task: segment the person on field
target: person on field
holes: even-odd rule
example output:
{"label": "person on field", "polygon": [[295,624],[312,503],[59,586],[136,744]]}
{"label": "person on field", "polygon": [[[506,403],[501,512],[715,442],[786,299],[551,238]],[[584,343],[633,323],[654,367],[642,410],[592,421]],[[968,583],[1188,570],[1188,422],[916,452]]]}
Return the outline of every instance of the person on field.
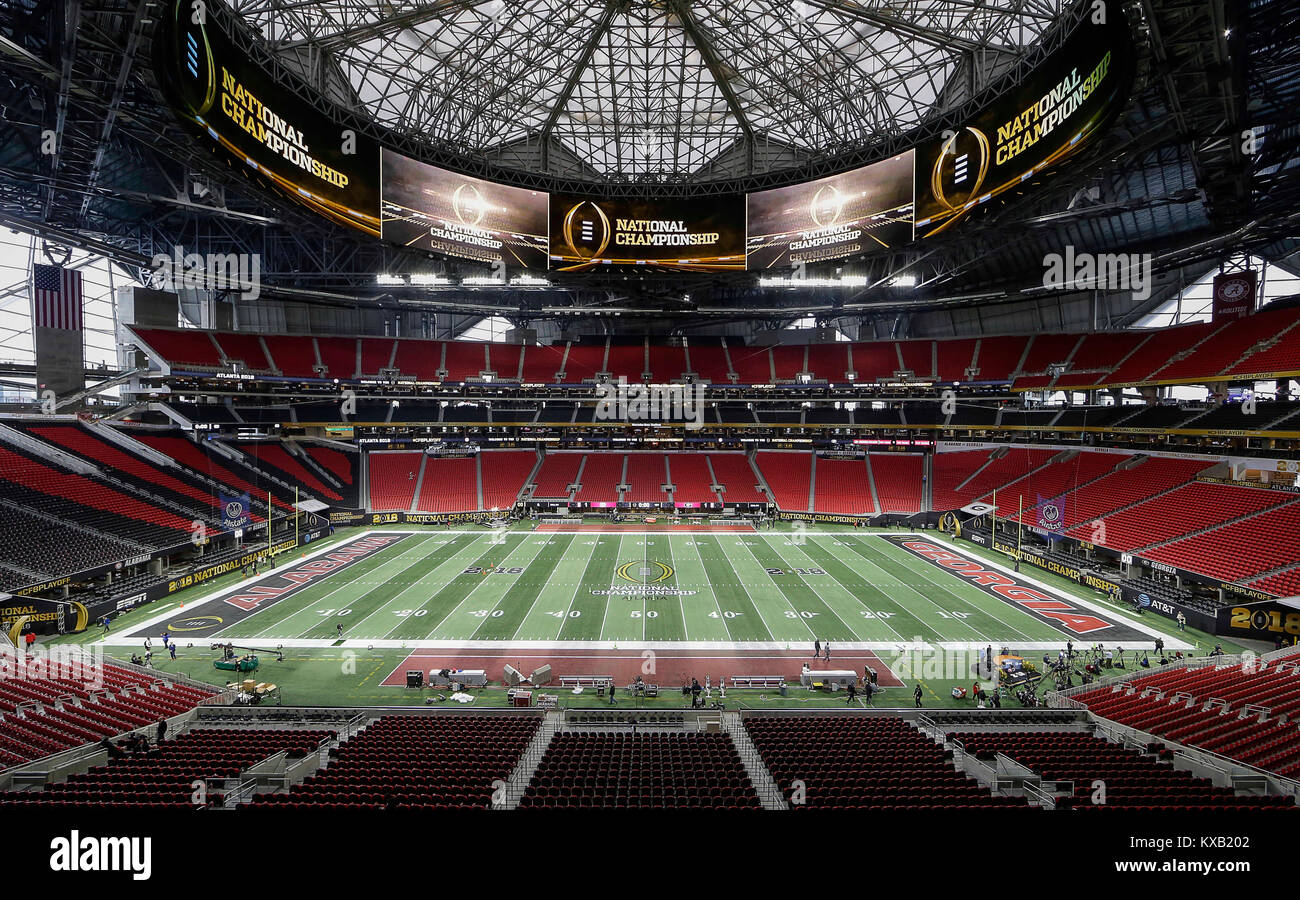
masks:
{"label": "person on field", "polygon": [[922,687],[918,684],[915,688],[914,692],[915,708],[922,708]]}

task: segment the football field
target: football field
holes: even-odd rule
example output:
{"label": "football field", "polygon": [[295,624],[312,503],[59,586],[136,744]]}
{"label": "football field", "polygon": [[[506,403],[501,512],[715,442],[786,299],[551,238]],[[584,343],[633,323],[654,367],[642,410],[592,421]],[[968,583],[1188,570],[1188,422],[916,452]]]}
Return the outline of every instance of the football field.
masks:
{"label": "football field", "polygon": [[1066,640],[1149,645],[1158,632],[1099,603],[1049,587],[1005,564],[981,560],[934,534],[828,532],[490,532],[485,531],[366,531],[186,605],[184,612],[154,617],[107,639],[124,644],[167,627],[180,639],[308,647],[363,641],[378,647],[448,646],[459,642],[537,645],[573,642],[610,646],[804,647],[817,640],[845,646],[892,648],[916,642],[952,646],[1013,645],[1023,650],[1063,646]]}

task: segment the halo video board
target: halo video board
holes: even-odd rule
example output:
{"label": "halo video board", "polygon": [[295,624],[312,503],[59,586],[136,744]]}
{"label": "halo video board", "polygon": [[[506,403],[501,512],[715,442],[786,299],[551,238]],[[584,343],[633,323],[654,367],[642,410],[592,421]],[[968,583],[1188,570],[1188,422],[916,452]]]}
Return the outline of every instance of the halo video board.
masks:
{"label": "halo video board", "polygon": [[747,248],[748,268],[761,270],[842,258],[871,250],[901,246],[913,241],[913,151],[909,150],[891,159],[836,175],[796,185],[747,195]]}
{"label": "halo video board", "polygon": [[584,271],[600,265],[639,266],[673,270],[743,270],[745,266],[745,216],[743,195],[696,199],[658,198],[649,200],[601,199],[555,193],[551,198],[550,227],[550,263],[553,270]]}
{"label": "halo video board", "polygon": [[499,184],[451,172],[384,149],[382,153],[382,238],[397,244],[492,264],[499,262],[512,266],[541,269],[547,266],[547,237],[548,193]]}

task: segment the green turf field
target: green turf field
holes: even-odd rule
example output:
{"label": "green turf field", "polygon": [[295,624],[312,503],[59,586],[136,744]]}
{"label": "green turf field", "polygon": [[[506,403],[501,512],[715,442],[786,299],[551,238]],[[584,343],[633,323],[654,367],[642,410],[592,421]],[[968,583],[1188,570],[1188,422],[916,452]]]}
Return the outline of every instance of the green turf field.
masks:
{"label": "green turf field", "polygon": [[[521,530],[496,533],[477,531],[427,531],[400,534],[393,543],[282,598],[261,605],[246,617],[205,631],[203,639],[288,642],[286,646],[316,646],[336,638],[341,624],[344,639],[385,642],[376,646],[463,641],[524,642],[659,642],[802,645],[820,641],[893,647],[903,642],[1012,644],[1024,648],[1062,644],[1071,635],[890,542],[884,534],[855,532],[659,533],[543,533]],[[220,600],[187,605],[197,615],[221,609]],[[115,633],[125,639],[137,628]]]}

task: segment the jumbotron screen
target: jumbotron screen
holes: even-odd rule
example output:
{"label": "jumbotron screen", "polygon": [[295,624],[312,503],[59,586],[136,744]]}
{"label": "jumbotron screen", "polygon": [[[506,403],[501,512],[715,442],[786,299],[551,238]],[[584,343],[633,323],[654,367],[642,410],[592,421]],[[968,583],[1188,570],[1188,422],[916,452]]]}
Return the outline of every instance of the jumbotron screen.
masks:
{"label": "jumbotron screen", "polygon": [[916,234],[919,239],[941,233],[977,209],[997,208],[991,201],[1059,163],[1104,129],[1127,97],[1132,81],[1132,51],[1128,25],[1118,3],[1097,4],[1059,49],[1035,69],[1015,91],[1002,96],[963,125],[916,149]]}
{"label": "jumbotron screen", "polygon": [[743,270],[745,266],[745,212],[743,195],[702,199],[665,198],[652,200],[596,199],[573,195],[553,194],[550,206],[550,268],[566,271],[585,271],[600,265],[637,266],[674,270]]}
{"label": "jumbotron screen", "polygon": [[879,163],[807,183],[750,194],[747,198],[747,246],[748,268],[760,270],[843,258],[872,250],[902,246],[913,241],[913,150]]}
{"label": "jumbotron screen", "polygon": [[548,193],[498,184],[466,176],[420,162],[385,149],[382,153],[382,238],[400,245],[485,262],[540,269],[547,266],[547,235]]}
{"label": "jumbotron screen", "polygon": [[374,142],[329,119],[279,84],[236,47],[214,18],[211,0],[177,0],[163,20],[155,50],[160,84],[181,117],[224,149],[235,160],[245,164],[292,199],[333,220],[379,236],[377,176],[380,150]]}

